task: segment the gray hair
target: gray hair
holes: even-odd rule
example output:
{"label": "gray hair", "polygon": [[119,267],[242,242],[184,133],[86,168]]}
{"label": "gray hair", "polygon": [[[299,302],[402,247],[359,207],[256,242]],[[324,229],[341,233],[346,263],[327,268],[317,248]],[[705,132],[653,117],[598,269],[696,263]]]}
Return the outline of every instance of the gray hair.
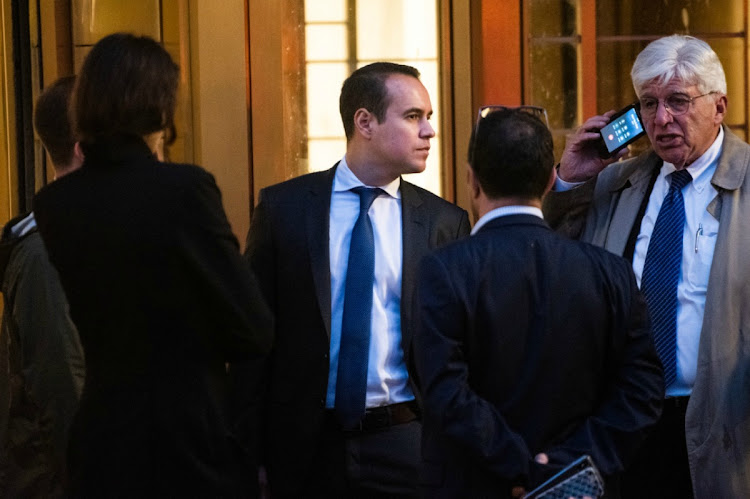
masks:
{"label": "gray hair", "polygon": [[650,43],[637,57],[631,71],[631,77],[636,94],[640,96],[645,87],[653,81],[664,83],[676,78],[690,85],[697,85],[699,93],[717,92],[726,95],[727,89],[725,74],[721,63],[716,53],[705,41],[690,36],[678,35],[673,35],[658,39]]}

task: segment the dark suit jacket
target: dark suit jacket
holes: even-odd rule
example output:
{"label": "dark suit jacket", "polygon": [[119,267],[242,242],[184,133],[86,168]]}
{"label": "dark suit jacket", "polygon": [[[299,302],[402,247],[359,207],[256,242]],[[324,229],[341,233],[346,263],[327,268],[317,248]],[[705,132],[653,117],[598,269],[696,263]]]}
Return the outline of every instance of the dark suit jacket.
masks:
{"label": "dark suit jacket", "polygon": [[40,190],[33,205],[40,232],[69,299],[71,315],[79,330],[86,357],[86,379],[79,412],[73,425],[69,455],[73,497],[229,497],[239,493],[238,447],[230,441],[226,411],[226,362],[266,353],[271,345],[272,321],[253,276],[244,264],[222,207],[219,191],[211,175],[196,166],[159,163],[140,138],[117,137],[83,149],[86,157],[83,167]]}
{"label": "dark suit jacket", "polygon": [[[492,220],[470,238],[441,249],[422,260],[417,287],[417,328],[414,351],[424,401],[423,448],[425,497],[509,497],[511,484],[533,485],[543,474],[570,462],[582,454],[589,454],[605,476],[620,472],[660,414],[663,392],[662,370],[652,343],[647,311],[628,262],[592,245],[567,240],[553,233],[541,219],[532,215],[511,215]],[[546,469],[533,464],[533,457],[540,452],[548,453],[552,465]]]}
{"label": "dark suit jacket", "polygon": [[[246,254],[275,316],[275,340],[272,352],[265,365],[235,366],[239,379],[243,369],[266,372],[265,382],[258,384],[256,374],[248,375],[252,385],[239,381],[240,430],[249,446],[260,446],[261,462],[267,466],[272,492],[294,496],[304,489],[323,423],[329,370],[329,345],[331,321],[331,296],[329,254],[329,212],[335,167],[329,170],[302,176],[262,190],[252,221],[248,236]],[[403,246],[401,313],[402,343],[407,360],[411,352],[412,298],[417,262],[429,250],[468,234],[470,228],[466,212],[429,192],[402,180],[401,186]]]}

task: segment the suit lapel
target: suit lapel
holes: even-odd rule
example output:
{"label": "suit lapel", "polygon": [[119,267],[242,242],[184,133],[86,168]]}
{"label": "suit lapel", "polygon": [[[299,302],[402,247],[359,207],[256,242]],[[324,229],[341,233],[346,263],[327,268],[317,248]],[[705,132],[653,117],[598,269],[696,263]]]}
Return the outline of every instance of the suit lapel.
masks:
{"label": "suit lapel", "polygon": [[651,175],[659,160],[655,154],[651,154],[643,161],[634,162],[633,168],[623,172],[619,181],[615,182],[613,191],[619,191],[619,195],[613,193],[612,204],[614,210],[605,241],[602,246],[609,251],[618,255],[622,255],[626,247],[631,230],[636,222],[640,207],[644,197],[648,195],[648,191]]}
{"label": "suit lapel", "polygon": [[405,353],[408,352],[411,339],[411,331],[413,296],[415,277],[420,259],[429,249],[429,217],[422,200],[417,191],[407,182],[401,179],[402,221],[402,281],[401,314],[402,347]]}
{"label": "suit lapel", "polygon": [[308,200],[306,207],[306,227],[312,275],[318,302],[328,338],[330,339],[331,331],[331,295],[330,272],[329,239],[330,209],[332,189],[336,165],[322,175],[315,177],[315,182],[311,184],[307,194]]}

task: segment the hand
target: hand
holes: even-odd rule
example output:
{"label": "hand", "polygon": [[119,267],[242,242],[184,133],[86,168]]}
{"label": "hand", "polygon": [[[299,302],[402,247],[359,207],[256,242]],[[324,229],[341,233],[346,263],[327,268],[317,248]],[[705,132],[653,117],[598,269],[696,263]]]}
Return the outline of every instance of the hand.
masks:
{"label": "hand", "polygon": [[511,497],[515,499],[516,498],[522,498],[526,492],[525,488],[521,486],[514,486],[511,490]]}
{"label": "hand", "polygon": [[607,166],[628,154],[627,148],[622,149],[612,158],[602,159],[599,155],[598,142],[601,138],[598,130],[608,123],[615,111],[611,110],[603,114],[591,117],[571,135],[567,136],[566,146],[561,159],[558,175],[562,180],[569,182],[584,182],[596,176]]}
{"label": "hand", "polygon": [[266,468],[263,466],[259,466],[258,471],[259,498],[260,499],[271,499],[270,489],[268,481]]}
{"label": "hand", "polygon": [[[511,489],[511,496],[514,498],[521,498],[526,492],[525,488],[521,486],[516,486]],[[534,458],[537,463],[544,465],[548,464],[549,460],[548,457],[545,453],[539,453]]]}

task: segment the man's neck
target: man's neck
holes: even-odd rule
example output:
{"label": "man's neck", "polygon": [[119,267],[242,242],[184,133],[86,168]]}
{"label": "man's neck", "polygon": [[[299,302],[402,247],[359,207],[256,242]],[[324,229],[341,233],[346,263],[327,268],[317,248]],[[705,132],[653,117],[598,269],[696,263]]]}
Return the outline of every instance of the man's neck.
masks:
{"label": "man's neck", "polygon": [[386,169],[377,164],[373,163],[368,154],[356,147],[351,147],[351,143],[345,155],[347,165],[354,175],[364,184],[368,186],[383,186],[392,182],[399,177],[394,177],[386,172]]}

